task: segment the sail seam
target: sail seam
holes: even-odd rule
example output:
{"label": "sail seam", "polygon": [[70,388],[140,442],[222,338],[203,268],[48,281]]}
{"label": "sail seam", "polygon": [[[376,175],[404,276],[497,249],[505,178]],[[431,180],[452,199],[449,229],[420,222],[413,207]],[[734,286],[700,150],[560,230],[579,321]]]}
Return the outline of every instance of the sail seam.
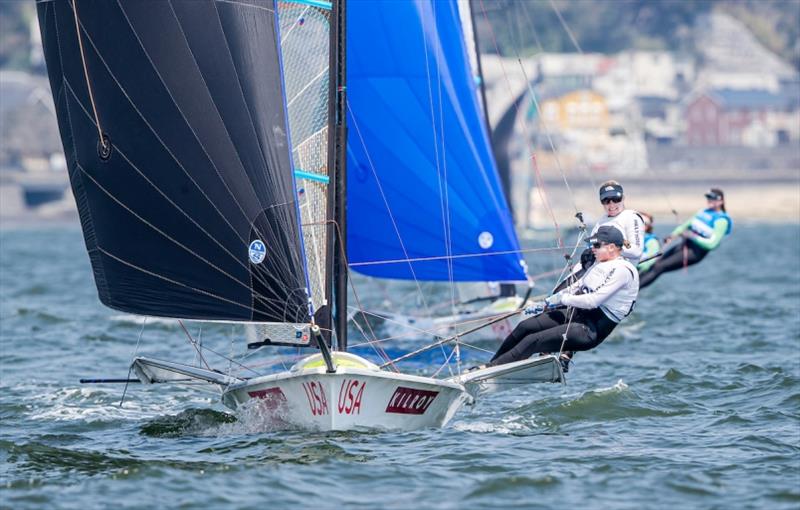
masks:
{"label": "sail seam", "polygon": [[[210,239],[227,253],[237,263],[243,268],[248,271],[251,269],[244,264],[234,255],[226,249],[208,232],[204,229],[187,213],[182,208],[176,204],[131,161],[127,156],[119,147],[115,146],[117,151],[128,164],[132,168],[171,205],[179,212],[190,221]],[[88,177],[101,187],[101,189],[113,199],[128,210],[138,218],[139,218],[123,201],[115,197],[101,186],[87,173]],[[65,78],[64,83],[71,93],[88,118],[92,119],[85,107],[81,104],[69,82]],[[262,279],[258,280],[266,286],[268,286],[267,281]],[[284,290],[288,291],[289,287],[284,285]],[[84,168],[80,167],[83,173],[85,173]],[[146,221],[140,218],[141,221]]]}

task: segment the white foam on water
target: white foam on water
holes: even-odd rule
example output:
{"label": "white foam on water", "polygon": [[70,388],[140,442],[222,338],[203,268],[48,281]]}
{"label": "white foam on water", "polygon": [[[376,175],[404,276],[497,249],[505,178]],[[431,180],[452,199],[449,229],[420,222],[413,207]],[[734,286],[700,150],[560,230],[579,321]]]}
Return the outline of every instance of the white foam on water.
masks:
{"label": "white foam on water", "polygon": [[[45,392],[39,387],[39,392],[26,397],[26,402],[32,411],[28,418],[35,420],[62,421],[106,422],[120,420],[136,420],[153,418],[186,406],[187,402],[185,398],[179,399],[172,395],[159,395],[158,400],[143,400],[132,396],[130,387],[122,407],[118,406],[122,395],[122,388],[113,392],[84,387],[77,388],[63,388]],[[190,402],[204,407],[209,406],[212,401],[207,398],[193,398]]]}

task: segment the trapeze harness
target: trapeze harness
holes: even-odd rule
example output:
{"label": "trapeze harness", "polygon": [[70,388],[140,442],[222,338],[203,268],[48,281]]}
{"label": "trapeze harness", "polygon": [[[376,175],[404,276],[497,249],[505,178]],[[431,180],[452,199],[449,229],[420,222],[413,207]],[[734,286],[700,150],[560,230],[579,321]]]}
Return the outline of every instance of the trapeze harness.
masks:
{"label": "trapeze harness", "polygon": [[715,243],[704,243],[705,239],[709,241],[713,238],[717,221],[727,220],[727,226],[724,236],[729,235],[732,229],[732,219],[724,212],[711,209],[705,209],[697,213],[692,219],[687,228],[698,236],[698,239],[684,239],[676,247],[671,249],[646,272],[641,275],[640,288],[645,288],[658,278],[662,273],[672,271],[698,263],[711,251],[719,245],[719,240]]}
{"label": "trapeze harness", "polygon": [[[504,341],[500,348],[488,364],[493,366],[525,359],[538,352],[556,352],[567,351],[584,351],[596,347],[612,332],[616,325],[633,311],[638,293],[638,274],[634,266],[621,257],[610,261],[597,263],[591,267],[583,278],[565,290],[561,303],[573,309],[559,309],[544,313],[521,322]],[[563,336],[566,332],[566,342]]]}

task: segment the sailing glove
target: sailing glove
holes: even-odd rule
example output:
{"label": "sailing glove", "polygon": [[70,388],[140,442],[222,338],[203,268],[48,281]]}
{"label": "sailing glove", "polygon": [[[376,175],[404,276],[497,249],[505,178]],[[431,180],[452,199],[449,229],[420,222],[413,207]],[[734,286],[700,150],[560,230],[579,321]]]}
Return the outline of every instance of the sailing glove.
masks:
{"label": "sailing glove", "polygon": [[545,299],[545,303],[548,308],[554,308],[562,303],[562,299],[563,295],[561,291],[557,293],[550,296]]}
{"label": "sailing glove", "polygon": [[535,302],[524,309],[523,313],[526,315],[537,315],[541,313],[545,310],[546,306],[546,302]]}

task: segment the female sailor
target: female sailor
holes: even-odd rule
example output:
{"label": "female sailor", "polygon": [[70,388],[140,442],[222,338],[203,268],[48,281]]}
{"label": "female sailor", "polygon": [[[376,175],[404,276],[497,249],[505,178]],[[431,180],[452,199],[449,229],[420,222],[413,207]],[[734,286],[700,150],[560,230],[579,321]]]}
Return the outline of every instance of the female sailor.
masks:
{"label": "female sailor", "polygon": [[659,239],[653,232],[653,216],[642,211],[640,214],[644,222],[644,246],[641,261],[637,266],[640,275],[650,269],[657,262],[657,255],[662,247]]}
{"label": "female sailor", "polygon": [[[619,182],[611,180],[601,184],[599,191],[599,198],[606,214],[593,227],[590,237],[596,233],[602,226],[615,226],[623,235],[624,242],[621,256],[636,266],[642,256],[644,244],[644,223],[642,218],[636,211],[625,208],[623,188]],[[555,288],[554,292],[562,290],[568,285],[578,280],[595,261],[592,248],[587,248],[581,255],[580,264],[576,264],[571,274]]]}
{"label": "female sailor", "polygon": [[533,353],[546,352],[583,351],[596,347],[612,332],[616,325],[632,312],[638,292],[638,274],[635,267],[622,256],[624,239],[620,230],[612,226],[601,226],[590,239],[596,262],[581,279],[564,290],[549,297],[542,303],[526,309],[526,313],[545,312],[521,322],[504,341],[488,365],[493,366],[529,358]]}
{"label": "female sailor", "polygon": [[646,272],[641,274],[640,289],[653,283],[662,273],[672,271],[698,263],[711,251],[717,248],[721,242],[732,231],[732,220],[726,212],[723,190],[713,188],[705,194],[708,207],[701,211],[681,225],[677,227],[665,241],[665,244],[675,240],[662,257]]}

